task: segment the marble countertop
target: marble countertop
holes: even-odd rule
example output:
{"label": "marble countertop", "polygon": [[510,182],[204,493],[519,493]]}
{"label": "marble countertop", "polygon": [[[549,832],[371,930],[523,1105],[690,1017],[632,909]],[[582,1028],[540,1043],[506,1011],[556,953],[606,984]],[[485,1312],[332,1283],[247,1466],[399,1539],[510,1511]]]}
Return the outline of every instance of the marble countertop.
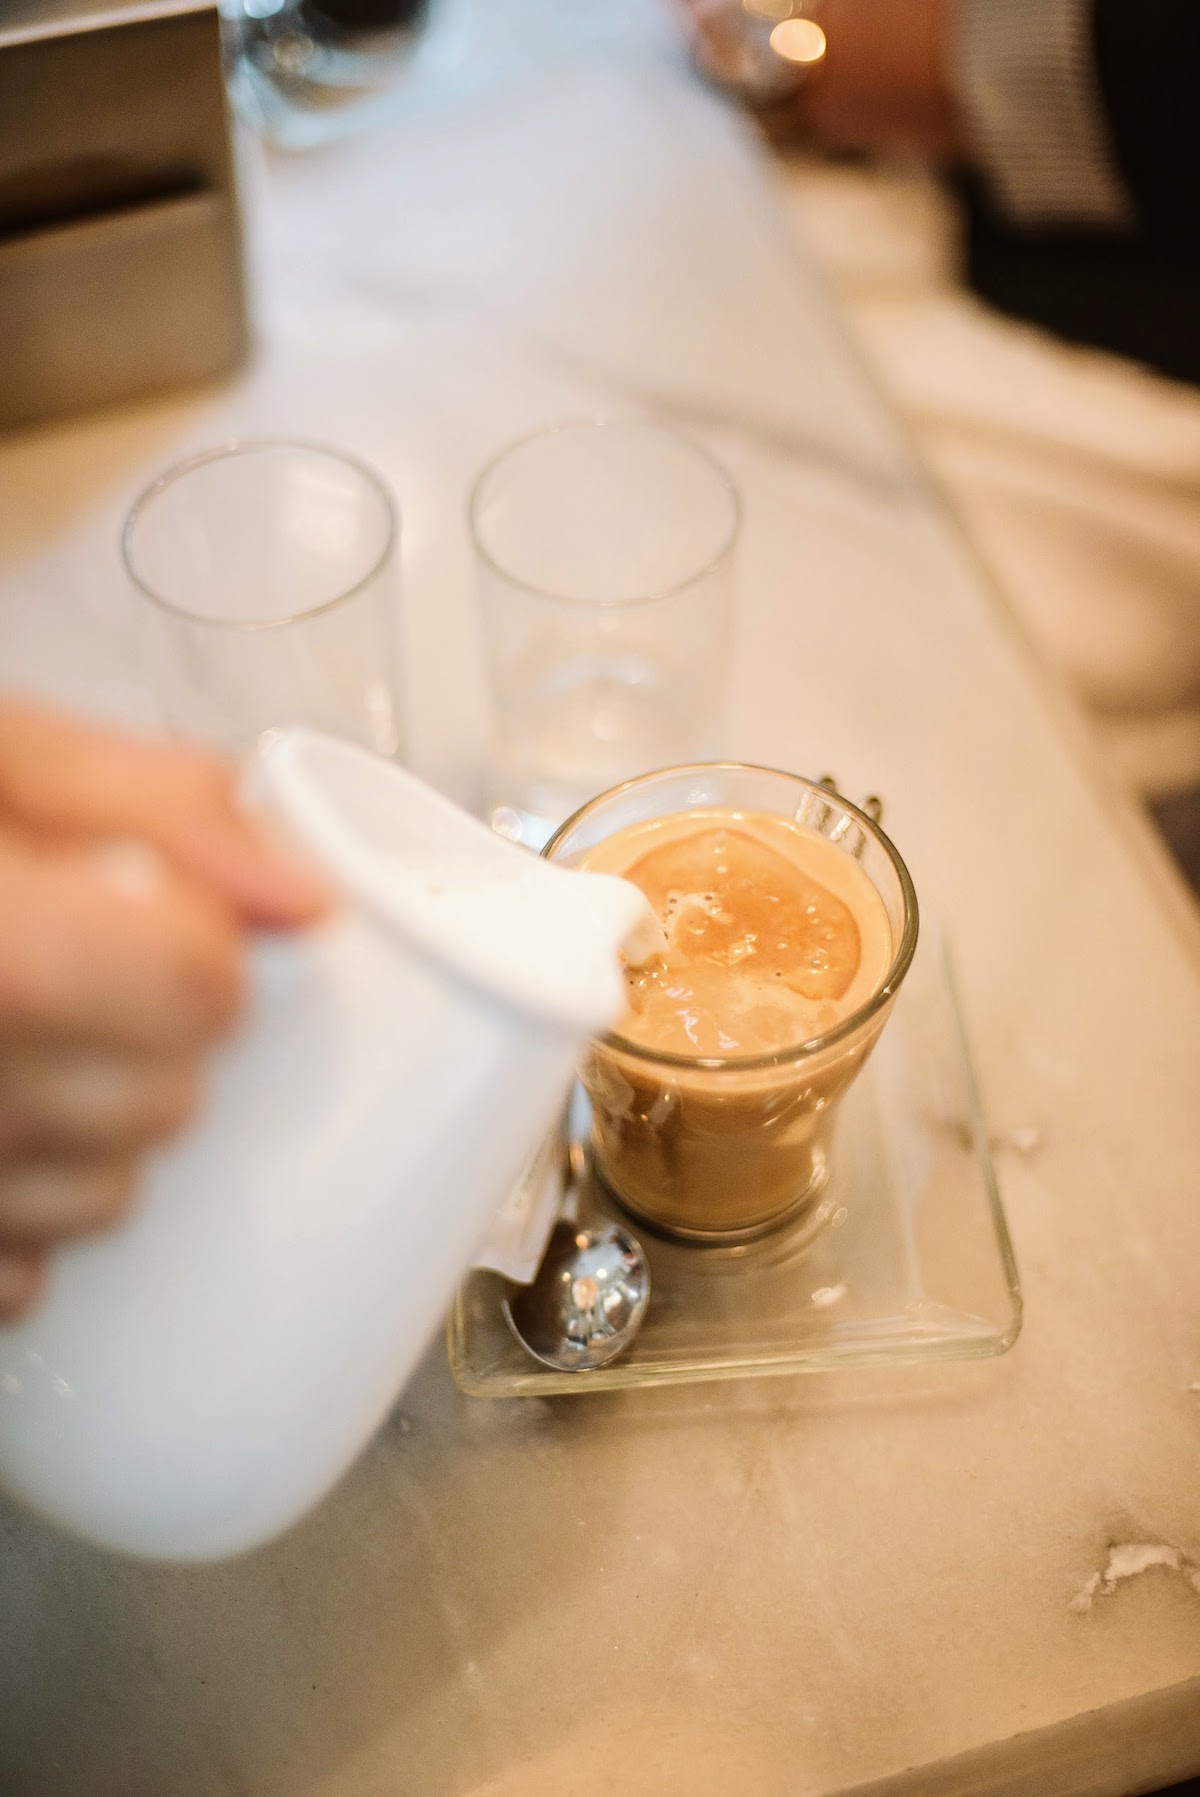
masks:
{"label": "marble countertop", "polygon": [[26,1516],[0,1509],[0,1788],[15,1797],[534,1797],[599,1784],[638,1797],[884,1797],[1120,1797],[1200,1770],[1200,929],[1154,840],[1103,774],[1072,706],[1037,667],[886,409],[776,203],[757,148],[735,118],[696,87],[660,29],[616,31],[490,90],[336,149],[267,166],[250,195],[262,326],[256,361],[232,386],[78,420],[0,442],[0,679],[112,716],[154,722],[115,539],[128,500],[160,465],[230,433],[303,434],[349,445],[379,465],[402,500],[410,759],[466,803],[477,798],[485,699],[463,507],[472,472],[504,440],[555,418],[638,407],[686,424],[726,460],[746,496],[728,752],[809,772],[835,771],[846,792],[880,791],[920,889],[954,934],[991,1122],[1037,1148],[1001,1150],[1001,1182],[1025,1285],[1026,1328],[998,1362],[560,1400],[489,1402],[458,1396],[437,1342],[374,1447],[316,1513],[275,1545],[225,1567],[181,1570],[129,1565],[56,1538]]}

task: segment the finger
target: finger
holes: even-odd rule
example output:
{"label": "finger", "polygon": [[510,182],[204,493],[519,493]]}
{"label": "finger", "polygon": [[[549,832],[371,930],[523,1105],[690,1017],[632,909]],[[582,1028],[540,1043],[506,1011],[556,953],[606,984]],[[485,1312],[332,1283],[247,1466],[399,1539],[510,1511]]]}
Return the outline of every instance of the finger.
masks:
{"label": "finger", "polygon": [[246,923],[262,928],[291,928],[313,921],[329,908],[332,892],[317,870],[281,844],[238,801],[230,773],[223,765],[203,755],[178,750],[163,752],[167,765],[156,767],[154,782],[147,779],[127,799],[121,827],[139,840],[159,849],[172,865],[224,899]]}
{"label": "finger", "polygon": [[331,908],[332,888],[316,869],[274,839],[229,797],[223,809],[216,805],[207,810],[199,806],[190,812],[165,811],[160,817],[146,817],[143,824],[144,839],[158,844],[176,866],[222,896],[250,926],[267,929],[290,929],[314,922]]}
{"label": "finger", "polygon": [[175,1135],[196,1116],[202,1084],[193,1058],[177,1059],[38,1043],[0,1059],[0,1157],[7,1161],[35,1158],[136,1154]]}
{"label": "finger", "polygon": [[5,1169],[0,1176],[0,1251],[42,1252],[60,1241],[112,1227],[129,1209],[138,1188],[136,1163],[128,1158],[91,1162],[31,1162]]}
{"label": "finger", "polygon": [[11,840],[0,840],[0,1044],[26,1044],[30,1039],[180,1055],[208,1047],[231,1027],[241,1008],[244,978],[242,933],[225,909],[194,886],[164,870],[151,891],[129,892],[114,886],[88,854],[32,854]]}
{"label": "finger", "polygon": [[47,1278],[46,1260],[43,1255],[17,1250],[0,1251],[0,1324],[14,1321],[34,1306],[43,1294]]}
{"label": "finger", "polygon": [[196,751],[149,742],[81,724],[29,706],[0,705],[0,814],[47,836],[135,837],[158,847],[178,869],[196,877],[250,924],[268,928],[297,926],[320,916],[330,903],[329,890],[316,871],[276,845],[237,803],[231,772],[220,761]]}

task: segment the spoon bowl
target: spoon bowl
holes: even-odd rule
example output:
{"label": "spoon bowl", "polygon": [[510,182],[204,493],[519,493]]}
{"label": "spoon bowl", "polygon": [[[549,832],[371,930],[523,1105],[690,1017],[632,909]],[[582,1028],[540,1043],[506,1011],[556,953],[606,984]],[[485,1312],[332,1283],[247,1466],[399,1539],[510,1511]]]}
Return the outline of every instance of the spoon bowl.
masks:
{"label": "spoon bowl", "polygon": [[515,1336],[535,1359],[557,1370],[588,1371],[610,1363],[630,1345],[643,1321],[650,1298],[650,1269],[643,1249],[629,1232],[615,1223],[589,1228],[563,1219],[553,1229],[540,1267],[531,1285],[515,1287],[502,1301],[504,1315]]}

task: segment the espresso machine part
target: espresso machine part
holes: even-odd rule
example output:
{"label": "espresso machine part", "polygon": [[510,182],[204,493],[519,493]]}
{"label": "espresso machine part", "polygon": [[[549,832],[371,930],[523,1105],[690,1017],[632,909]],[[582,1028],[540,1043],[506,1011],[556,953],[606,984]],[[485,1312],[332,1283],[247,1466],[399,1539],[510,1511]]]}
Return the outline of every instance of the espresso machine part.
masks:
{"label": "espresso machine part", "polygon": [[218,7],[210,0],[10,0],[0,11],[0,426],[17,425],[226,373],[243,360],[248,342],[238,198]]}

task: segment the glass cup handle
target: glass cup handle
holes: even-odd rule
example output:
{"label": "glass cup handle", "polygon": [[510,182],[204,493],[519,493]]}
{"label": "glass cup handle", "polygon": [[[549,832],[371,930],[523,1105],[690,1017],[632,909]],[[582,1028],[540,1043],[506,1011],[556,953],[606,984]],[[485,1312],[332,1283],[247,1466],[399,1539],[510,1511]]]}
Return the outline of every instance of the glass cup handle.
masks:
{"label": "glass cup handle", "polygon": [[[862,801],[859,808],[873,824],[881,825],[884,807],[882,798],[875,794],[869,794]],[[852,819],[845,815],[827,834],[831,842],[839,842],[852,827]],[[820,777],[816,784],[836,797],[844,798],[835,776],[830,773]],[[860,829],[858,842],[851,851],[855,858],[861,858],[865,842]],[[825,834],[824,827],[828,820],[828,812],[816,826]]]}
{"label": "glass cup handle", "polygon": [[[869,794],[859,803],[859,808],[874,824],[881,825],[884,811],[884,803],[881,797],[875,794]],[[817,784],[837,797],[846,797],[840,790],[836,776],[828,773],[820,777]]]}

